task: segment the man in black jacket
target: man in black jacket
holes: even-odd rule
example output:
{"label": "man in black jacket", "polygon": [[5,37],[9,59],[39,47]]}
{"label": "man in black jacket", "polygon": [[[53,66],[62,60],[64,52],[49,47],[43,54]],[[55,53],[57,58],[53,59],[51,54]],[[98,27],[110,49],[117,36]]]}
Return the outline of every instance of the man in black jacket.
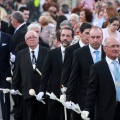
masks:
{"label": "man in black jacket", "polygon": [[[8,34],[1,31],[0,32],[0,88],[4,88],[5,90],[5,88],[10,89],[11,87],[10,83],[7,81],[6,80],[7,77],[11,77],[10,62],[11,53],[14,54],[14,50],[13,43],[12,44],[11,36]],[[9,93],[3,94],[2,90],[1,92],[0,90],[0,100],[2,111],[2,116],[3,120],[10,120],[10,95]],[[14,62],[13,60],[12,62]]]}
{"label": "man in black jacket", "polygon": [[[34,31],[38,34],[39,38],[39,45],[45,47],[49,48],[49,45],[44,42],[40,36],[40,32],[41,28],[39,24],[40,23],[34,22],[30,24],[27,29],[29,30],[27,31],[33,30]],[[27,42],[25,42],[21,43],[21,44],[17,46],[16,51],[17,52],[23,49],[28,47],[29,46],[25,43]]]}
{"label": "man in black jacket", "polygon": [[[30,89],[34,89],[37,95],[38,91],[39,92],[41,81],[41,75],[33,69],[33,63],[34,65],[35,63],[37,68],[42,74],[42,71],[44,63],[47,53],[47,51],[48,49],[39,45],[38,43],[39,41],[39,37],[37,33],[33,31],[28,31],[25,36],[25,39],[26,43],[28,46],[26,49],[22,50],[21,51],[17,53],[16,64],[15,63],[15,68],[13,76],[12,89],[13,89],[11,93],[14,95],[16,94],[16,91],[14,90],[18,90],[22,92],[23,96],[23,102],[25,103],[27,119],[25,120],[45,120],[46,115],[46,111],[45,113],[43,109],[43,112],[39,113],[39,111],[42,111],[41,109],[42,103],[39,102],[35,99],[36,98],[29,95],[29,91]],[[34,59],[34,63],[33,62],[33,57]],[[23,107],[24,109],[24,106]],[[24,119],[24,116],[23,117]]]}
{"label": "man in black jacket", "polygon": [[[102,47],[101,42],[102,44],[103,35],[102,30],[98,27],[94,26],[90,29],[89,34],[89,45],[83,47],[78,49],[74,52],[72,64],[70,77],[69,80],[67,87],[66,98],[68,102],[66,102],[67,105],[71,105],[70,102],[71,101],[78,103],[82,111],[84,109],[85,101],[85,97],[88,83],[90,72],[89,74],[91,65],[98,61],[98,57],[100,61],[102,59],[105,57],[105,54]],[[81,116],[78,114],[74,114],[73,117],[74,120],[82,120]],[[93,120],[93,110],[91,116],[91,120]],[[96,54],[97,53],[99,54]]]}

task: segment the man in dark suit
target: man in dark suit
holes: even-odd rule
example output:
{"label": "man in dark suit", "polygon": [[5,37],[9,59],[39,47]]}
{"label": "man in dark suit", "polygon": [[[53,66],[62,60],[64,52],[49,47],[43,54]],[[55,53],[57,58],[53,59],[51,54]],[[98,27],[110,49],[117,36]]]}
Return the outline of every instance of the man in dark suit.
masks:
{"label": "man in dark suit", "polygon": [[[99,61],[100,60],[105,57],[105,54],[103,50],[101,45],[103,37],[103,34],[100,28],[95,26],[91,28],[89,32],[89,45],[85,46],[81,48],[80,48],[74,52],[72,64],[71,72],[69,81],[67,87],[66,97],[66,101],[69,101],[67,102],[65,103],[70,106],[71,106],[71,102],[70,101],[72,101],[79,104],[79,105],[82,111],[84,109],[85,99],[86,91],[89,78],[90,66],[96,62],[98,61],[97,57],[98,58],[99,56]],[[76,120],[81,120],[81,116],[78,114],[73,114],[73,119]],[[96,57],[96,50],[98,54]],[[91,120],[93,119],[91,113]]]}
{"label": "man in dark suit", "polygon": [[[106,39],[104,43],[104,47],[103,47],[106,54],[106,58],[99,62],[91,66],[90,73],[90,77],[88,86],[87,91],[85,102],[85,111],[82,111],[82,118],[87,118],[89,113],[93,108],[94,104],[95,106],[95,120],[120,120],[120,113],[119,115],[120,109],[120,60],[118,60],[119,53],[120,47],[120,43],[114,38],[110,38],[110,37]],[[115,71],[116,70],[118,71]]]}
{"label": "man in dark suit", "polygon": [[2,20],[1,21],[1,31],[7,33],[8,31],[8,23]]}
{"label": "man in dark suit", "polygon": [[[11,77],[10,62],[10,53],[14,53],[13,44],[11,40],[11,36],[8,34],[1,31],[0,32],[0,88],[5,88],[10,89],[11,86],[9,82],[7,81],[6,80],[7,77]],[[2,111],[2,116],[3,120],[10,120],[10,95],[11,94],[7,93],[4,95],[2,91],[0,91],[0,100]],[[4,102],[4,98],[5,96],[5,100]]]}
{"label": "man in dark suit", "polygon": [[[24,21],[27,26],[31,23],[28,22],[30,12],[28,8],[24,6],[20,7],[18,11],[21,11],[23,14]],[[15,29],[12,25],[11,23],[8,28],[8,33],[12,35],[14,34]]]}
{"label": "man in dark suit", "polygon": [[[39,38],[39,45],[45,47],[49,48],[49,45],[44,42],[40,36],[41,27],[40,27],[39,23],[35,22],[32,23],[27,27],[28,31],[33,30],[34,31],[38,34]],[[20,44],[19,44],[16,49],[16,53],[17,52],[21,50],[28,47],[28,45],[24,42]]]}
{"label": "man in dark suit", "polygon": [[[42,73],[43,66],[47,53],[47,51],[48,49],[38,45],[39,39],[37,38],[39,38],[37,33],[33,31],[28,31],[25,36],[25,41],[26,43],[29,47],[17,53],[16,64],[15,63],[15,68],[13,76],[12,89],[12,94],[15,95],[17,90],[21,91],[23,95],[23,101],[25,105],[26,108],[25,108],[27,112],[26,111],[27,116],[27,120],[45,120],[46,114],[46,113],[44,110],[44,109],[41,110],[43,107],[41,103],[36,100],[36,98],[29,95],[29,91],[30,89],[34,89],[37,95],[38,91],[39,92],[41,81],[41,77],[38,72],[37,72],[34,70],[32,65],[34,64],[38,70]],[[43,110],[43,112],[39,112],[42,111]]]}
{"label": "man in dark suit", "polygon": [[23,17],[23,13],[19,11],[16,11],[12,13],[11,16],[11,23],[15,29],[14,34],[12,36],[12,40],[14,44],[15,49],[17,46],[18,45],[23,42],[25,42],[25,38],[24,38],[27,31],[27,26],[25,22]]}
{"label": "man in dark suit", "polygon": [[81,48],[86,45],[89,44],[89,31],[92,26],[90,23],[85,22],[85,23],[82,24],[80,28],[80,34],[79,32],[80,37],[80,41],[73,45],[68,47],[68,48],[65,49],[65,58],[63,67],[62,72],[61,81],[61,85],[64,85],[62,86],[67,87],[67,84],[69,79],[71,68],[72,61],[73,57],[73,53],[76,49]]}
{"label": "man in dark suit", "polygon": [[[59,99],[60,95],[60,85],[62,69],[64,58],[64,52],[65,48],[69,46],[72,41],[74,37],[74,32],[72,28],[66,27],[62,29],[61,32],[60,39],[61,37],[61,47],[56,48],[49,51],[47,55],[43,70],[42,77],[40,93],[37,96],[38,100],[40,101],[42,98],[45,92],[47,91],[51,93],[52,91]],[[62,106],[61,105],[59,102],[49,99],[48,100],[48,117],[47,115],[48,120],[60,120],[60,116],[61,114],[60,110]]]}
{"label": "man in dark suit", "polygon": [[[25,35],[26,31],[27,33],[27,26],[24,20],[23,13],[19,11],[16,11],[12,13],[11,16],[11,23],[12,25],[15,29],[14,34],[12,36],[12,40],[14,45],[14,49],[16,49],[16,48],[20,43],[25,42],[25,37],[24,39]],[[17,105],[16,105],[18,101],[17,98],[18,100],[17,96],[12,96],[14,103],[13,109],[14,111],[11,112],[14,112],[15,110],[15,109]]]}

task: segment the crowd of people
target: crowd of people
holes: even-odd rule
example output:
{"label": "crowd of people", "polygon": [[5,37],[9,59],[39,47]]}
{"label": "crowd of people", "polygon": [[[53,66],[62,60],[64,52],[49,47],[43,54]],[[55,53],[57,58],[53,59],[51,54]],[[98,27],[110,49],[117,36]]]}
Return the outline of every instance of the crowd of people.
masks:
{"label": "crowd of people", "polygon": [[[120,58],[120,15],[120,1],[116,0],[115,1],[99,0],[81,0],[77,6],[71,10],[69,5],[64,2],[58,4],[57,0],[5,0],[1,0],[0,3],[0,72],[0,101],[3,120],[10,120],[10,114],[13,114],[15,120],[80,120],[120,120]],[[67,109],[59,102],[50,98],[46,93],[54,93],[59,100],[64,93],[64,104],[69,109]],[[81,110],[81,114],[76,113],[75,111],[71,110],[73,103],[78,104]],[[14,103],[12,111],[11,110],[10,94]],[[10,90],[7,93],[6,90]]]}

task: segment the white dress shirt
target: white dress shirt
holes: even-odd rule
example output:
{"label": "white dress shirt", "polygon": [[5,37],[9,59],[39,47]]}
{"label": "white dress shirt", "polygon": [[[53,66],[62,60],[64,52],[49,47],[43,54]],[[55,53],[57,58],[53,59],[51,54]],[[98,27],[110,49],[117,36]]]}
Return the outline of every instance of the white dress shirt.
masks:
{"label": "white dress shirt", "polygon": [[95,61],[96,55],[94,51],[99,51],[99,57],[101,61],[101,56],[102,52],[101,49],[101,45],[98,50],[96,50],[90,46],[90,43],[89,45],[90,53],[91,53],[93,60],[94,61]]}
{"label": "white dress shirt", "polygon": [[79,42],[80,47],[86,46],[85,45],[80,39]]}
{"label": "white dress shirt", "polygon": [[[115,84],[115,77],[113,73],[114,65],[112,62],[113,62],[113,60],[112,60],[106,56],[106,61],[109,67],[112,77],[114,81]],[[117,61],[117,66],[120,73],[120,67],[119,63],[118,58],[115,60],[114,61]]]}
{"label": "white dress shirt", "polygon": [[34,51],[34,54],[37,61],[39,49],[39,43],[38,46],[33,50],[29,47],[30,54],[31,60],[32,62],[32,52],[30,51]]}
{"label": "white dress shirt", "polygon": [[61,49],[62,57],[62,61],[64,61],[65,49],[61,44]]}

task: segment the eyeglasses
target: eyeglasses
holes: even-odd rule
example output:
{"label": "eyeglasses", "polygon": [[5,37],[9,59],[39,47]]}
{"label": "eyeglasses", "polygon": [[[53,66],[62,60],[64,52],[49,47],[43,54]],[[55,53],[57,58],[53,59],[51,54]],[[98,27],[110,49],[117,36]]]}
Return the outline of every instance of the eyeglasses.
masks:
{"label": "eyeglasses", "polygon": [[28,38],[25,40],[35,39],[38,37],[32,36]]}
{"label": "eyeglasses", "polygon": [[113,45],[109,46],[105,46],[105,47],[112,48],[120,48],[120,45]]}

